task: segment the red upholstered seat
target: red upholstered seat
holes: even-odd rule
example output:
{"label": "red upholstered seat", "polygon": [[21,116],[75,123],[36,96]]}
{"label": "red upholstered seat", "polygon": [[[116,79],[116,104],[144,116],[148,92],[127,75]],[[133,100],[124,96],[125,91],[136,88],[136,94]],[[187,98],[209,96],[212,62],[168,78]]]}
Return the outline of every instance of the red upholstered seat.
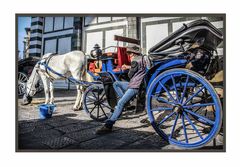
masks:
{"label": "red upholstered seat", "polygon": [[127,48],[123,47],[118,47],[117,51],[118,61],[118,67],[122,67],[123,64],[130,65],[130,59],[128,55],[127,54]]}
{"label": "red upholstered seat", "polygon": [[113,71],[117,72],[121,70],[122,65],[127,64],[125,65],[129,65],[131,64],[130,59],[130,58],[127,54],[127,48],[125,47],[118,47],[117,50],[117,59],[115,59],[115,64],[116,62],[117,66],[114,70],[113,68]]}

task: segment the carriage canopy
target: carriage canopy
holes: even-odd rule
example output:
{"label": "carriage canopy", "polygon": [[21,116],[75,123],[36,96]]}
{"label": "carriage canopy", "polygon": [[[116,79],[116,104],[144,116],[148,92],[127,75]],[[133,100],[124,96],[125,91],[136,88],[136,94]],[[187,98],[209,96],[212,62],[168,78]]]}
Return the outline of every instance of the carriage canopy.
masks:
{"label": "carriage canopy", "polygon": [[201,46],[210,51],[214,51],[219,44],[223,41],[223,36],[222,32],[212,25],[209,21],[200,19],[202,20],[197,20],[187,24],[183,24],[183,26],[161,41],[151,48],[149,50],[149,54],[159,54],[168,50],[181,51],[181,47],[176,43],[180,40],[182,41],[182,44],[186,44],[189,46],[199,41],[199,40],[203,42]]}

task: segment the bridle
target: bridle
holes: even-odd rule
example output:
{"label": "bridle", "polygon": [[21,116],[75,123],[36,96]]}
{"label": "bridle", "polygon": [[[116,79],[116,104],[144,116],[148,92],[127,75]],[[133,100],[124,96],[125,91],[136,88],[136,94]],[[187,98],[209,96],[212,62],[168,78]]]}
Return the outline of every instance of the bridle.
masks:
{"label": "bridle", "polygon": [[[33,86],[33,82],[32,82],[29,88],[27,84],[26,89],[25,93],[26,92],[27,92],[26,95],[27,98],[32,96],[29,95],[29,94]],[[39,75],[38,70],[39,69],[36,69],[36,73],[34,75],[33,80],[34,82],[36,75]],[[36,68],[40,68],[38,67],[33,67]],[[28,93],[27,90],[27,89],[29,89]],[[34,95],[36,92],[35,90]]]}
{"label": "bridle", "polygon": [[[39,66],[35,67],[37,66],[33,67],[36,68],[36,73],[34,75],[33,80],[34,82],[36,75],[39,75],[39,70],[41,71],[51,79],[49,80],[54,80],[54,78],[49,74],[47,69],[45,65],[44,68],[45,66],[45,70],[41,69],[40,66],[43,62],[41,61],[44,60],[44,62],[47,66],[50,61],[50,59],[56,54],[51,54],[50,56],[37,62],[36,64]],[[33,86],[33,82],[32,82],[29,88],[27,84],[25,93],[27,90],[28,88],[29,90],[30,91],[26,93],[26,97],[28,98],[31,97],[29,94]],[[36,91],[36,89],[34,93],[35,95]]]}

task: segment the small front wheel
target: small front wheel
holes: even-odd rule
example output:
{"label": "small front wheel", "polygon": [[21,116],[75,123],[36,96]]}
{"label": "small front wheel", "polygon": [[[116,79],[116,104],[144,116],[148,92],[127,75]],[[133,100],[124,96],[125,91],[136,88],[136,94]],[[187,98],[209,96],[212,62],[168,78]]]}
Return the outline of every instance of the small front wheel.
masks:
{"label": "small front wheel", "polygon": [[85,111],[89,114],[91,118],[97,121],[104,121],[109,118],[113,111],[113,109],[109,106],[103,85],[99,84],[95,84],[88,87],[84,94],[83,99],[83,106]]}

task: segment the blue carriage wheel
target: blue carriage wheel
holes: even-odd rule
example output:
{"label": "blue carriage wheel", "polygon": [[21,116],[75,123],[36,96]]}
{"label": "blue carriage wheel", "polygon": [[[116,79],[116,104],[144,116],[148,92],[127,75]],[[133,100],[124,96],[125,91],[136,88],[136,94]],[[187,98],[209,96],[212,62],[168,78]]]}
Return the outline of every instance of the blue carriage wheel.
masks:
{"label": "blue carriage wheel", "polygon": [[105,121],[111,114],[112,109],[108,104],[105,92],[103,85],[99,84],[95,84],[88,87],[84,93],[83,98],[83,107],[86,112],[87,113],[89,114],[91,118],[97,121]]}
{"label": "blue carriage wheel", "polygon": [[219,132],[222,122],[222,108],[220,100],[213,86],[203,77],[198,73],[185,69],[171,69],[159,74],[158,77],[153,80],[147,92],[146,106],[149,119],[153,127],[158,134],[171,144],[186,148],[200,148],[212,141]]}

